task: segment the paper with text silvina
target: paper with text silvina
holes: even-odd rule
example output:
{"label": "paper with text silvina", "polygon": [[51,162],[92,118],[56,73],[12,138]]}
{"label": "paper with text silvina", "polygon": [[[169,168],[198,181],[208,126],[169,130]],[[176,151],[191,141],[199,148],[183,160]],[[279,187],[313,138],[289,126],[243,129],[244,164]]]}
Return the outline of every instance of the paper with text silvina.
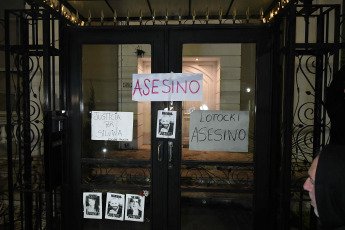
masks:
{"label": "paper with text silvina", "polygon": [[94,140],[120,141],[132,141],[133,135],[133,112],[125,112],[103,111],[91,111],[91,139]]}

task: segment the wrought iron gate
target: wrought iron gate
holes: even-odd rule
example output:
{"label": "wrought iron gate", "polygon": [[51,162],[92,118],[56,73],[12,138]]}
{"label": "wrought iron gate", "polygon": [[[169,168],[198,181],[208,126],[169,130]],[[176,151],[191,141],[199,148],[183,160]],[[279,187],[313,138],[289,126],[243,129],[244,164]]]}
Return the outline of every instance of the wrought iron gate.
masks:
{"label": "wrought iron gate", "polygon": [[[7,200],[8,204],[0,222],[1,227],[12,229],[60,229],[59,220],[62,216],[61,209],[62,181],[65,176],[61,170],[66,162],[67,157],[62,144],[65,138],[64,127],[67,121],[64,115],[65,97],[64,90],[61,86],[64,80],[61,75],[56,75],[55,71],[61,68],[56,61],[59,57],[59,47],[60,41],[59,28],[69,23],[46,9],[33,8],[30,10],[6,11],[6,39],[5,44],[6,60],[7,144],[8,189],[1,193],[1,201]],[[281,150],[273,161],[276,165],[280,201],[278,209],[280,214],[279,229],[288,229],[292,226],[299,229],[316,229],[316,219],[311,212],[307,195],[301,188],[313,157],[328,141],[329,121],[324,107],[325,91],[339,67],[339,52],[343,46],[340,40],[340,26],[341,18],[339,5],[289,5],[278,14],[271,22],[275,39],[276,56],[275,83],[277,85],[275,103],[278,109],[275,114],[277,121],[274,130],[282,135],[276,144]],[[10,31],[16,31],[15,36]],[[315,31],[314,35],[308,32]]]}
{"label": "wrought iron gate", "polygon": [[59,229],[61,214],[61,198],[63,149],[64,129],[64,115],[60,112],[63,108],[61,96],[61,78],[56,73],[59,68],[59,28],[64,25],[64,20],[59,20],[49,12],[33,6],[32,9],[5,11],[5,25],[6,35],[5,39],[7,124],[6,129],[8,181],[8,189],[0,199],[8,201],[1,224],[6,229]]}
{"label": "wrought iron gate", "polygon": [[339,55],[341,47],[340,38],[340,5],[312,5],[306,3],[302,5],[296,4],[282,10],[282,14],[275,18],[276,55],[277,59],[276,68],[276,74],[279,87],[277,91],[282,108],[281,113],[277,114],[281,119],[281,147],[282,151],[279,157],[281,161],[280,188],[280,229],[289,229],[293,227],[299,229],[316,229],[317,218],[311,210],[310,202],[307,192],[303,191],[303,184],[307,176],[307,172],[313,159],[323,146],[328,143],[330,124],[324,105],[326,90],[332,80],[333,75],[339,69]]}

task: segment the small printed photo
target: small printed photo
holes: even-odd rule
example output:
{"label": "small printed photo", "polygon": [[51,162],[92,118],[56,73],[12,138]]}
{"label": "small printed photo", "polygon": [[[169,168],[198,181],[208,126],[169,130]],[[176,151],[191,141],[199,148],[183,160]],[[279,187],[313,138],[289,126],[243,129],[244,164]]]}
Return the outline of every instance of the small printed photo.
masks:
{"label": "small printed photo", "polygon": [[125,220],[141,222],[143,222],[144,218],[144,212],[145,200],[145,196],[142,196],[134,194],[126,194],[126,207]]}
{"label": "small printed photo", "polygon": [[159,138],[175,138],[176,122],[176,111],[172,111],[158,110],[157,123],[157,132],[156,137]]}
{"label": "small printed photo", "polygon": [[116,193],[107,193],[106,206],[105,215],[105,219],[119,220],[122,221],[124,220],[124,211],[125,195]]}
{"label": "small printed photo", "polygon": [[84,216],[84,218],[95,219],[102,219],[102,193],[90,192],[84,192],[83,195]]}

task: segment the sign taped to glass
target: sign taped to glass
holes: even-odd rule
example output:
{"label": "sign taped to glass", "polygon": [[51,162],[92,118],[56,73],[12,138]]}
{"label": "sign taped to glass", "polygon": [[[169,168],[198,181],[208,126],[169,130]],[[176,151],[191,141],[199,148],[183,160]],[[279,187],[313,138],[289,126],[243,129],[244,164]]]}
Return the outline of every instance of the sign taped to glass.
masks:
{"label": "sign taped to glass", "polygon": [[158,73],[156,74],[133,74],[132,83],[132,100],[135,101],[202,101],[203,91],[203,75],[200,73]]}
{"label": "sign taped to glass", "polygon": [[132,141],[133,135],[133,112],[124,112],[102,111],[91,111],[91,139],[94,140],[120,141]]}
{"label": "sign taped to glass", "polygon": [[219,151],[248,152],[248,140],[249,118],[249,111],[228,111],[206,110],[194,110],[190,116],[189,143],[189,149],[192,150]]}

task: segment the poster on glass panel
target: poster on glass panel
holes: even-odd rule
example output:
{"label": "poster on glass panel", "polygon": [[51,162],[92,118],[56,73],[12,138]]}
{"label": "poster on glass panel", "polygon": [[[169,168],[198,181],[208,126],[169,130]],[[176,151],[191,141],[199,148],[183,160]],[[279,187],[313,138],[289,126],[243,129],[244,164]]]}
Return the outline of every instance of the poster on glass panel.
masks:
{"label": "poster on glass panel", "polygon": [[120,220],[121,222],[124,218],[124,211],[125,195],[116,193],[107,193],[106,205],[105,214],[105,219]]}
{"label": "poster on glass panel", "polygon": [[145,196],[142,196],[134,194],[126,194],[126,205],[125,220],[132,221],[143,222],[144,218],[145,198]]}
{"label": "poster on glass panel", "polygon": [[84,218],[93,219],[102,219],[102,193],[92,192],[84,192],[83,195],[84,216]]}
{"label": "poster on glass panel", "polygon": [[169,138],[173,139],[175,138],[176,122],[176,111],[172,111],[158,110],[157,119],[157,130],[156,137],[159,138]]}

